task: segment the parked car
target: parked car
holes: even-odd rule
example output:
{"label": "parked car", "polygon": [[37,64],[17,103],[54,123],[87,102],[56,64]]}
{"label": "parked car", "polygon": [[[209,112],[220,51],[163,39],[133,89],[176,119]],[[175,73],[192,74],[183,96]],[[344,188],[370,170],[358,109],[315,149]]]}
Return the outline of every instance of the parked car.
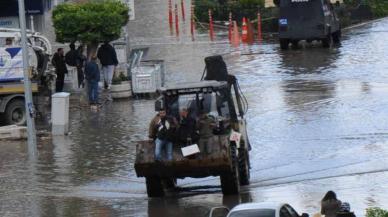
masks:
{"label": "parked car", "polygon": [[281,203],[244,203],[246,204],[241,204],[236,206],[228,213],[227,217],[308,217],[310,216],[306,213],[301,214],[303,215],[299,215],[289,204]]}

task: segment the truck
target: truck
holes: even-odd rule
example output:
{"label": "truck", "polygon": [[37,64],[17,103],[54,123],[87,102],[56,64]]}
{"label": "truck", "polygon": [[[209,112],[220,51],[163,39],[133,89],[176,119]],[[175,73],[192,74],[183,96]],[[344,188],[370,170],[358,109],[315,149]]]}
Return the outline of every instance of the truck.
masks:
{"label": "truck", "polygon": [[[24,80],[22,53],[23,51],[21,47],[21,36],[20,29],[0,28],[0,107],[1,125],[26,125],[26,113],[24,95],[24,89],[23,78]],[[44,36],[37,32],[28,31],[27,35],[28,41],[29,67],[30,76],[32,83],[32,90],[34,99],[34,103],[42,102],[41,97],[45,95],[50,95],[52,88],[53,80],[55,80],[55,74],[53,70],[48,67],[49,60],[52,53],[52,48],[48,39]],[[43,105],[39,103],[37,111]]]}
{"label": "truck", "polygon": [[[198,120],[200,115],[204,113],[213,119],[216,124],[213,130],[211,149],[210,153],[200,151],[196,144],[185,147],[174,144],[172,161],[157,162],[154,155],[155,147],[153,140],[137,141],[136,151],[135,170],[138,177],[145,177],[147,193],[149,197],[164,197],[166,189],[175,188],[177,179],[183,179],[187,177],[200,178],[211,176],[220,176],[222,193],[226,195],[238,194],[242,185],[248,185],[250,178],[250,167],[249,152],[251,148],[248,137],[245,116],[248,109],[248,103],[242,92],[235,76],[228,74],[226,65],[221,56],[205,57],[207,72],[199,82],[188,82],[167,86],[159,89],[160,96],[155,103],[155,110],[159,110],[161,107],[165,108],[169,116],[178,118],[178,113],[181,108],[187,108],[191,118]],[[192,155],[186,156],[184,149],[191,148],[198,151]]]}
{"label": "truck", "polygon": [[340,21],[335,11],[333,6],[330,2],[330,0],[274,0],[274,2],[279,8],[279,41],[281,49],[288,49],[290,43],[295,47],[297,47],[299,41],[304,40],[311,43],[314,39],[322,42],[323,47],[331,47],[333,43],[340,43],[341,33]]}

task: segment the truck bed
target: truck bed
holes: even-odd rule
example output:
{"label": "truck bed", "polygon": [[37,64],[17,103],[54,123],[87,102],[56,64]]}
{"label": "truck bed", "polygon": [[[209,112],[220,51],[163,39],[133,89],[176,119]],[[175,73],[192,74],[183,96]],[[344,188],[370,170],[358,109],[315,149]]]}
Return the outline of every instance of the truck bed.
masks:
{"label": "truck bed", "polygon": [[220,142],[212,146],[213,150],[211,154],[200,153],[193,156],[183,157],[180,147],[174,143],[173,157],[172,161],[155,162],[154,157],[154,153],[155,147],[154,142],[150,140],[146,141],[140,141],[137,143],[135,169],[138,177],[146,177],[155,176],[169,178],[169,177],[180,178],[190,177],[197,178],[212,176],[217,176],[225,171],[229,171],[231,163],[230,162],[228,150],[229,141],[229,137],[225,135],[221,136],[217,136]]}

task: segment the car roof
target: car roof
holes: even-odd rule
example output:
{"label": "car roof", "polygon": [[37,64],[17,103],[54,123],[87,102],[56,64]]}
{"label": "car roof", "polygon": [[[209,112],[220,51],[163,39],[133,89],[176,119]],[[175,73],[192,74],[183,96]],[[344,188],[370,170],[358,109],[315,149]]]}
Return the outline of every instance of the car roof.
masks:
{"label": "car roof", "polygon": [[279,210],[283,205],[287,205],[285,203],[267,202],[264,202],[260,203],[246,203],[238,205],[231,210],[231,212],[236,211],[244,210],[255,209],[270,209]]}
{"label": "car roof", "polygon": [[160,93],[161,92],[164,92],[176,90],[182,90],[197,89],[199,90],[205,88],[221,89],[227,87],[227,82],[225,81],[201,81],[197,82],[184,82],[171,85],[168,85],[164,87],[159,88]]}

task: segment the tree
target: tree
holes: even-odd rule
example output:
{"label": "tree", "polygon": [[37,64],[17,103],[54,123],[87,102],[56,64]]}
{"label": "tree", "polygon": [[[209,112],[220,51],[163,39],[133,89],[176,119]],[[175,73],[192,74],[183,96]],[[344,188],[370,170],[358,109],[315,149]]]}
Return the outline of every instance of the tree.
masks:
{"label": "tree", "polygon": [[88,46],[88,56],[89,58],[97,49],[99,43],[107,41],[112,41],[118,39],[121,35],[121,28],[127,24],[129,17],[128,13],[129,9],[127,5],[117,0],[96,0],[90,1],[79,1],[79,3],[66,3],[58,5],[53,11],[52,17],[54,25],[56,37],[56,41],[63,43],[66,42],[70,43],[77,41]]}

